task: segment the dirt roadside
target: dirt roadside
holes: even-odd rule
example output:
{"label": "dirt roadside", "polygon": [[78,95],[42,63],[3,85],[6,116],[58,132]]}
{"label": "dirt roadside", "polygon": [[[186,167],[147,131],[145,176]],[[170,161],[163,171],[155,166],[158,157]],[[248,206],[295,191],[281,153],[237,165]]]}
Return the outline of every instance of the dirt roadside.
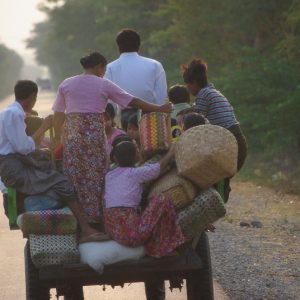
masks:
{"label": "dirt roadside", "polygon": [[[275,300],[300,299],[300,197],[298,196],[276,193],[270,189],[243,182],[233,182],[230,200],[226,206],[228,215],[216,224],[217,229],[215,233],[209,233],[212,254],[214,278],[220,283],[230,299],[269,299]],[[251,225],[251,221],[258,221],[262,222],[262,228],[256,228]],[[244,222],[244,226],[240,226],[240,222]],[[253,224],[260,227],[259,222]]]}

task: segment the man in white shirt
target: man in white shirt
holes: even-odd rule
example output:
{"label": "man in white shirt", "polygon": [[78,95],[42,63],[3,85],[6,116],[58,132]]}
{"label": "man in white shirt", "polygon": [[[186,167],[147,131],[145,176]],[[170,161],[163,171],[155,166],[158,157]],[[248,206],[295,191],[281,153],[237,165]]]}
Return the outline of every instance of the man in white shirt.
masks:
{"label": "man in white shirt", "polygon": [[26,132],[25,117],[26,113],[31,111],[36,102],[38,90],[36,83],[28,80],[20,80],[15,86],[15,102],[8,106],[5,110],[0,113],[0,176],[5,186],[15,188],[16,190],[28,195],[46,194],[58,200],[64,201],[71,209],[78,221],[81,228],[83,238],[92,237],[91,240],[95,240],[97,233],[99,240],[101,234],[89,226],[76,199],[76,195],[74,187],[67,177],[50,168],[50,163],[46,160],[40,161],[35,157],[37,147],[43,135],[52,125],[52,115],[46,117],[38,130],[31,136],[27,136]]}
{"label": "man in white shirt", "polygon": [[[106,73],[104,77],[110,80],[122,88],[129,93],[139,98],[154,104],[160,105],[164,104],[167,98],[167,84],[165,71],[161,63],[155,60],[141,56],[138,53],[141,41],[139,35],[136,31],[129,29],[123,29],[117,36],[116,40],[120,53],[120,57],[107,65]],[[137,110],[131,109],[123,109],[121,116],[121,121],[123,129],[127,130],[127,124],[129,117]]]}
{"label": "man in white shirt", "polygon": [[[155,60],[141,56],[138,53],[141,42],[139,34],[135,31],[130,29],[124,29],[118,33],[116,40],[120,54],[120,57],[107,65],[106,72],[104,77],[110,80],[122,88],[129,93],[137,97],[145,100],[151,103],[161,105],[165,103],[167,98],[167,84],[165,71],[161,63]],[[165,299],[165,291],[164,282],[155,280],[150,282],[145,283],[146,296],[147,300],[161,300]],[[126,108],[121,111],[121,124],[123,129],[127,130],[128,121],[133,114],[137,113],[136,109],[130,108]]]}

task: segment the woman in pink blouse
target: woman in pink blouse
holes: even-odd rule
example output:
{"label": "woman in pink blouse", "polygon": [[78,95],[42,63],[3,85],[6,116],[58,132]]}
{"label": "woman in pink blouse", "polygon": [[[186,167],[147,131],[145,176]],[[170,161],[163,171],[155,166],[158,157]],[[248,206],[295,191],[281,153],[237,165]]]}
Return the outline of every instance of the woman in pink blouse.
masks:
{"label": "woman in pink blouse", "polygon": [[148,103],[129,94],[107,79],[102,78],[105,72],[107,61],[100,53],[95,52],[79,60],[84,69],[84,73],[64,80],[59,86],[56,100],[53,106],[54,116],[54,126],[56,135],[56,139],[60,140],[60,133],[63,122],[64,126],[63,142],[64,146],[63,161],[65,174],[69,176],[75,186],[79,200],[90,222],[100,222],[102,214],[102,194],[104,177],[106,173],[107,160],[106,137],[105,133],[104,114],[107,103],[109,99],[117,104],[122,108],[129,106],[146,111],[171,113],[171,105],[167,104],[160,106]]}

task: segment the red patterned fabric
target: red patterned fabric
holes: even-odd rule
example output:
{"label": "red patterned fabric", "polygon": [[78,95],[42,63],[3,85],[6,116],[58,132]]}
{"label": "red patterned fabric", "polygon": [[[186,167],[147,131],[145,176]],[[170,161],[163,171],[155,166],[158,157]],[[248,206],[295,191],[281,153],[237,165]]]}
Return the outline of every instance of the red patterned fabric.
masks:
{"label": "red patterned fabric", "polygon": [[79,201],[89,219],[90,222],[99,222],[102,215],[102,193],[107,164],[107,146],[104,124],[104,119],[103,114],[93,113],[74,113],[66,115],[66,119],[64,127],[64,139],[63,158],[64,172],[72,181],[76,189]]}
{"label": "red patterned fabric", "polygon": [[176,220],[176,213],[173,204],[161,194],[152,198],[148,206],[143,213],[139,213],[136,209],[127,207],[118,207],[105,209],[104,212],[106,231],[114,240],[123,245],[133,247],[144,245],[147,254],[154,257],[161,257],[171,253],[180,245],[184,242],[184,237]]}
{"label": "red patterned fabric", "polygon": [[154,113],[149,113],[142,116],[140,123],[140,139],[142,151],[146,156],[146,157],[150,157],[154,155],[160,151],[166,150],[169,148],[171,141],[171,124],[167,124],[167,115],[163,113],[159,113],[153,112]]}

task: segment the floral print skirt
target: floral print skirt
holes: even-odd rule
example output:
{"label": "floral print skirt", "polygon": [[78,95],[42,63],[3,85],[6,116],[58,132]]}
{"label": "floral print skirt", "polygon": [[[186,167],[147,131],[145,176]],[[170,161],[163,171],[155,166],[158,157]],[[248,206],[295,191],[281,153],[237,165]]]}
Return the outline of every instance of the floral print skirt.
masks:
{"label": "floral print skirt", "polygon": [[64,173],[70,178],[74,185],[76,190],[79,202],[85,212],[89,222],[96,223],[101,222],[102,210],[102,195],[104,184],[104,177],[106,173],[107,165],[107,145],[105,131],[103,114],[97,113],[72,113],[66,115],[66,119],[64,127],[64,134],[63,163]]}
{"label": "floral print skirt", "polygon": [[141,214],[134,208],[123,207],[109,208],[104,209],[105,227],[107,232],[114,240],[123,245],[133,247],[144,245],[147,255],[155,257],[161,257],[170,254],[180,245],[184,242],[184,237],[176,220],[176,212],[172,203],[169,199],[166,199],[162,194],[153,197],[145,210]]}

